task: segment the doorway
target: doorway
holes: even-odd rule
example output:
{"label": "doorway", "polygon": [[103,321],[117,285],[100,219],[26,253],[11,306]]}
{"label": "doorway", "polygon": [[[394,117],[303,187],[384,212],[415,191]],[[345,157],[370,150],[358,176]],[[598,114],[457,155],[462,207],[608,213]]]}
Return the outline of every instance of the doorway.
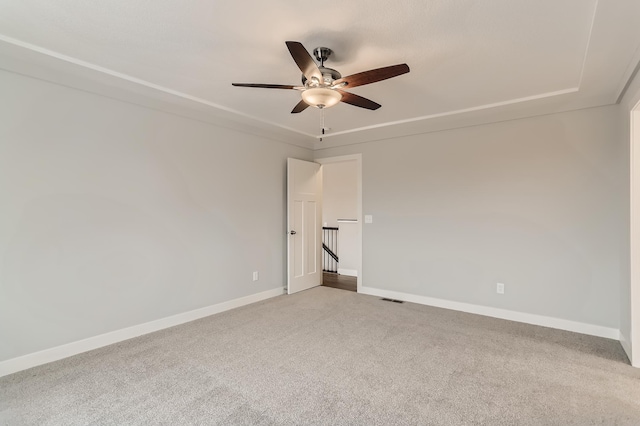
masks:
{"label": "doorway", "polygon": [[324,234],[331,237],[331,244],[327,244],[323,249],[325,257],[332,266],[323,273],[323,285],[330,287],[359,292],[362,284],[362,175],[361,154],[316,159],[315,162],[322,164],[323,194],[323,221]]}

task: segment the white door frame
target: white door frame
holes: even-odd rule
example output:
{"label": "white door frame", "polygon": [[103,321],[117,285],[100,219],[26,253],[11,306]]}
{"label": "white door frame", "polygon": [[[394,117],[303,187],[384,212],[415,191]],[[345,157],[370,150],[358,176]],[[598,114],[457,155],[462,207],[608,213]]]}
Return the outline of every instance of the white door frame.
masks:
{"label": "white door frame", "polygon": [[638,102],[630,112],[630,235],[630,310],[630,322],[631,328],[629,337],[632,342],[622,342],[624,346],[628,345],[630,348],[625,347],[626,352],[631,352],[630,360],[633,367],[640,367],[640,102]]}
{"label": "white door frame", "polygon": [[341,156],[320,158],[315,158],[313,161],[323,165],[325,164],[351,161],[355,161],[357,170],[356,169],[357,183],[357,198],[356,202],[357,208],[357,226],[358,236],[357,247],[359,252],[357,264],[358,268],[357,283],[357,292],[360,293],[363,283],[363,278],[364,274],[362,264],[363,253],[362,248],[363,229],[362,224],[363,220],[362,209],[362,154],[354,154]]}

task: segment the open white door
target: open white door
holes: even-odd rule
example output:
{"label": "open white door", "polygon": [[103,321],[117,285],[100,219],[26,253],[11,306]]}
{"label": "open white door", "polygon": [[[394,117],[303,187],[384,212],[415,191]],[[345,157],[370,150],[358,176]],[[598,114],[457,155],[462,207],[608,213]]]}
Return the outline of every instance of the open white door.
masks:
{"label": "open white door", "polygon": [[322,281],[321,248],[322,180],[320,164],[289,158],[287,168],[287,211],[288,239],[288,278],[287,293],[291,294],[320,285]]}

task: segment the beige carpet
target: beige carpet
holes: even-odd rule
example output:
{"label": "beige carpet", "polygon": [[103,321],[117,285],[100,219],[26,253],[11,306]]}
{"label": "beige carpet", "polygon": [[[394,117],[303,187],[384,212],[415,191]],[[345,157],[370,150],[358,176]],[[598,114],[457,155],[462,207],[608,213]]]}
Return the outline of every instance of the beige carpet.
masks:
{"label": "beige carpet", "polygon": [[296,424],[353,425],[640,425],[640,370],[630,367],[618,342],[614,341],[412,304],[397,304],[350,292],[321,287],[291,296],[283,296],[18,373],[0,379],[0,424],[69,425],[107,424],[122,425],[173,424],[201,424],[292,425]]}

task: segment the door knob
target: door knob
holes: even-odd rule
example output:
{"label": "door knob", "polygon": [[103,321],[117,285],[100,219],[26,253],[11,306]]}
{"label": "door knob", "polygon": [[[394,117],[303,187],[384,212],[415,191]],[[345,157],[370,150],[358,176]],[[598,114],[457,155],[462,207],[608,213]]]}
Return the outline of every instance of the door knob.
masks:
{"label": "door knob", "polygon": [[294,230],[290,231],[291,236],[292,235],[295,235],[297,232]]}

